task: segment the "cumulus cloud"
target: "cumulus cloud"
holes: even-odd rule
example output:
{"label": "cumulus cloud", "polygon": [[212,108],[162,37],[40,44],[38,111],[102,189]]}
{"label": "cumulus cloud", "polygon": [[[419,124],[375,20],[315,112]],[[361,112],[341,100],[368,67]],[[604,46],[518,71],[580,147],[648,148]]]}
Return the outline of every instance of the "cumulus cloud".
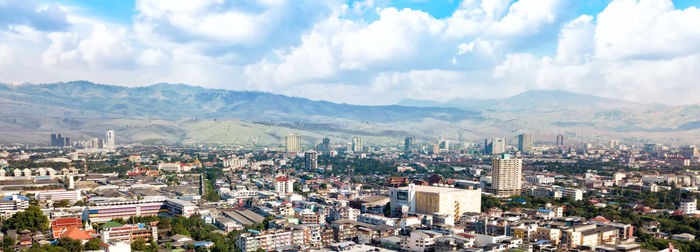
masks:
{"label": "cumulus cloud", "polygon": [[606,9],[598,15],[595,35],[596,57],[603,59],[615,60],[637,58],[655,59],[660,58],[671,58],[680,56],[700,50],[700,30],[698,26],[700,22],[700,10],[694,7],[690,7],[684,10],[676,10],[670,0],[617,0],[610,3]]}
{"label": "cumulus cloud", "polygon": [[0,29],[4,29],[16,25],[28,25],[38,30],[47,31],[55,31],[67,29],[69,25],[66,17],[67,13],[65,9],[56,4],[50,4],[46,6],[41,6],[39,2],[35,0],[24,0],[20,1],[6,0],[0,0]]}
{"label": "cumulus cloud", "polygon": [[[81,17],[65,6],[28,1],[0,1],[0,64],[12,61],[2,67],[2,78],[18,82],[84,79],[117,84],[127,83],[143,85],[158,82],[178,82],[217,88],[259,90],[340,102],[371,104],[391,104],[405,98],[439,100],[463,97],[501,97],[532,89],[559,89],[625,99],[671,103],[697,102],[700,89],[694,82],[700,77],[696,70],[700,64],[700,12],[697,8],[676,9],[670,0],[613,0],[602,12],[573,16],[570,9],[577,9],[578,1],[546,0],[463,0],[450,17],[437,18],[424,11],[392,8],[390,2],[369,0],[351,2],[307,0],[268,0],[246,1],[218,0],[187,1],[136,0],[136,13],[130,24],[115,24],[92,17]],[[28,74],[42,70],[42,75]]]}
{"label": "cumulus cloud", "polygon": [[54,32],[47,35],[51,42],[49,47],[43,54],[43,61],[45,65],[50,66],[63,63],[71,63],[84,64],[94,69],[133,68],[133,50],[128,41],[125,41],[126,29],[122,27],[117,27],[111,29],[102,24],[98,24],[93,27],[92,32],[86,37],[82,38],[76,32]]}

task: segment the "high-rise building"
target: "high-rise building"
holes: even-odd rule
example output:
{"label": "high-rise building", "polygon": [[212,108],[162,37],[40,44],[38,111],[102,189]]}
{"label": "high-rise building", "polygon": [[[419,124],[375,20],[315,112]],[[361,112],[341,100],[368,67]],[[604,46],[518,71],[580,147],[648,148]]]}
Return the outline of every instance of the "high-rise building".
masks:
{"label": "high-rise building", "polygon": [[619,145],[619,141],[614,139],[610,139],[612,140],[609,140],[609,148],[612,149],[616,149]]}
{"label": "high-rise building", "polygon": [[506,196],[519,195],[522,190],[522,160],[520,159],[510,158],[510,154],[504,154],[499,158],[494,158],[492,161],[492,192],[497,196]]}
{"label": "high-rise building", "polygon": [[532,151],[533,143],[532,134],[530,133],[523,133],[518,136],[518,150],[524,153],[528,153]]}
{"label": "high-rise building", "polygon": [[405,137],[404,147],[404,151],[406,151],[407,152],[412,150],[413,146],[413,138],[411,137],[407,137],[406,139]]}
{"label": "high-rise building", "polygon": [[486,154],[495,155],[500,154],[505,152],[506,140],[505,138],[493,138],[489,139],[485,139],[484,146],[484,150]]}
{"label": "high-rise building", "polygon": [[114,132],[113,130],[109,130],[107,131],[106,132],[106,148],[107,148],[111,149],[115,147],[115,139]]}
{"label": "high-rise building", "polygon": [[439,142],[439,147],[440,149],[449,150],[449,140],[441,139]]}
{"label": "high-rise building", "polygon": [[556,147],[563,147],[564,145],[564,140],[565,138],[563,134],[558,134],[556,137]]}
{"label": "high-rise building", "polygon": [[680,152],[680,153],[683,157],[691,159],[696,157],[700,156],[700,152],[699,154],[698,149],[695,145],[691,145],[689,146],[681,147]]}
{"label": "high-rise building", "polygon": [[318,169],[317,157],[317,153],[313,151],[306,151],[304,155],[305,165],[305,169],[314,171]]}
{"label": "high-rise building", "polygon": [[302,151],[301,144],[301,135],[297,133],[291,133],[286,136],[286,151],[289,152],[298,152]]}
{"label": "high-rise building", "polygon": [[326,137],[319,143],[318,143],[316,147],[316,151],[322,154],[328,154],[330,151],[330,139],[327,137]]}
{"label": "high-rise building", "polygon": [[50,146],[55,147],[60,147],[69,146],[71,145],[70,138],[66,137],[63,137],[62,134],[58,133],[53,133],[55,134],[51,134]]}
{"label": "high-rise building", "polygon": [[362,138],[360,137],[353,137],[352,142],[352,151],[356,153],[360,153],[363,152],[363,145]]}

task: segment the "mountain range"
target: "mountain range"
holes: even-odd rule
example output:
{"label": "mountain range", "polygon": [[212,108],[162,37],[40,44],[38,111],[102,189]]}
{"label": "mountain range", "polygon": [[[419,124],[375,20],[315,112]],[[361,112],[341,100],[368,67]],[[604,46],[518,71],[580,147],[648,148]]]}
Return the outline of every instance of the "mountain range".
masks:
{"label": "mountain range", "polygon": [[118,143],[162,143],[281,144],[285,135],[291,132],[301,132],[307,145],[323,137],[330,137],[335,143],[345,143],[354,136],[363,136],[369,144],[400,144],[403,137],[412,136],[429,143],[440,137],[457,140],[475,140],[480,138],[502,136],[511,138],[519,132],[528,131],[534,133],[536,142],[551,142],[555,134],[565,133],[571,141],[603,141],[614,138],[636,143],[652,141],[693,143],[700,139],[700,107],[696,105],[671,106],[658,104],[646,104],[557,90],[532,90],[501,99],[460,98],[442,102],[419,100],[404,100],[396,105],[374,106],[342,104],[261,92],[211,89],[181,84],[157,84],[140,87],[128,87],[96,84],[84,80],[64,83],[10,85],[0,83],[0,143],[24,142],[29,143],[46,143],[50,133],[61,132],[76,140],[101,137],[106,129],[116,129]]}

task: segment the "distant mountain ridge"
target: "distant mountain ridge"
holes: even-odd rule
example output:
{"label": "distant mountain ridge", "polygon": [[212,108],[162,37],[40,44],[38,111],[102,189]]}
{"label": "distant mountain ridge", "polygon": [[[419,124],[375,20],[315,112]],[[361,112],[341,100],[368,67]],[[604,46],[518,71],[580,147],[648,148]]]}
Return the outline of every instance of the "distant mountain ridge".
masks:
{"label": "distant mountain ridge", "polygon": [[[421,120],[425,118],[433,118],[450,121],[479,118],[479,113],[452,108],[416,108],[397,105],[381,106],[367,106],[331,103],[326,101],[313,101],[308,99],[261,92],[209,89],[181,84],[167,84],[163,83],[142,87],[127,87],[97,84],[85,81],[72,81],[74,82],[46,84],[0,85],[0,101],[7,106],[14,106],[16,115],[31,115],[38,111],[54,111],[53,116],[69,118],[73,117],[148,118],[173,120],[189,118],[206,118],[238,119],[249,121],[313,121],[319,118],[375,122],[389,122]],[[33,111],[24,111],[22,104]]]}
{"label": "distant mountain ridge", "polygon": [[401,144],[404,137],[410,136],[429,144],[440,138],[450,139],[477,140],[487,137],[503,137],[514,139],[515,134],[526,131],[534,133],[536,141],[550,141],[554,135],[562,133],[573,141],[607,141],[612,138],[641,143],[651,140],[700,144],[700,105],[669,106],[656,104],[646,104],[557,90],[535,90],[500,99],[463,98],[440,102],[407,99],[396,105],[372,106],[341,104],[262,92],[210,89],[182,84],[169,84],[163,83],[139,87],[130,87],[96,84],[84,80],[62,83],[44,84],[0,85],[0,143],[45,143],[51,133],[62,132],[76,140],[103,137],[106,129],[116,130],[117,141],[123,143],[185,143],[259,144],[282,145],[286,133],[297,132],[302,134],[305,144],[310,145],[324,137],[330,137],[335,143],[346,143],[357,135],[367,139],[367,143]]}
{"label": "distant mountain ridge", "polygon": [[406,99],[398,103],[398,105],[424,107],[432,107],[455,108],[474,111],[492,110],[497,111],[510,111],[514,112],[523,111],[554,111],[577,110],[608,109],[621,109],[638,108],[641,106],[651,106],[651,105],[632,102],[619,99],[605,98],[591,95],[575,93],[561,90],[529,90],[513,96],[499,99],[459,98],[452,99],[442,103],[433,101]]}

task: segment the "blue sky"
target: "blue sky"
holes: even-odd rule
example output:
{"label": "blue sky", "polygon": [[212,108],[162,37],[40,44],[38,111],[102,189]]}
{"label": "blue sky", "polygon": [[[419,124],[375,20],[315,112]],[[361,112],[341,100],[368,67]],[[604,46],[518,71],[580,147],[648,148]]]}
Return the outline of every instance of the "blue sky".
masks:
{"label": "blue sky", "polygon": [[700,102],[700,89],[694,80],[700,79],[700,28],[699,0],[463,0],[459,1],[387,0],[280,0],[222,1],[154,0],[122,1],[35,0],[23,1],[0,0],[0,83],[43,83],[81,79],[107,84],[137,86],[168,82],[237,90],[258,90],[317,99],[360,104],[392,104],[406,98],[440,101],[463,97],[497,98],[535,89],[557,89],[636,101],[676,104]]}

